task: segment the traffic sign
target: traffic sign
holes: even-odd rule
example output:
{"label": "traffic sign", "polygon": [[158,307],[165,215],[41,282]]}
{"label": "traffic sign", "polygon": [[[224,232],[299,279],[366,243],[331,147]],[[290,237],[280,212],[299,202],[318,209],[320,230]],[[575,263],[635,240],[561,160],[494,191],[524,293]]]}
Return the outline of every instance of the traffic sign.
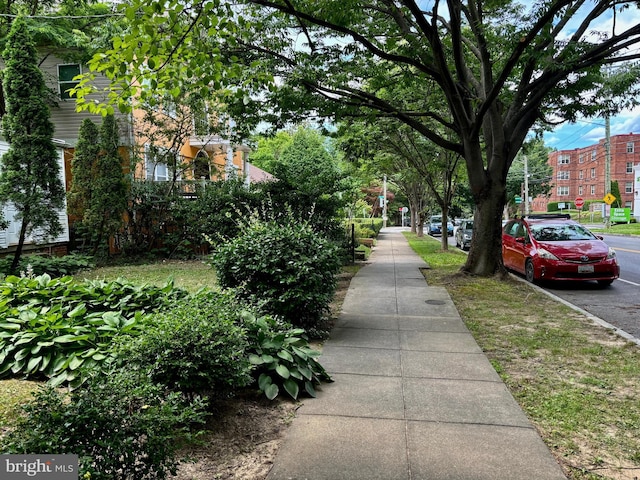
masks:
{"label": "traffic sign", "polygon": [[522,198],[520,196],[516,195],[515,197],[514,195],[514,200],[515,204],[521,204],[522,202]]}
{"label": "traffic sign", "polygon": [[575,207],[578,209],[582,208],[584,205],[584,199],[581,197],[577,197],[574,201]]}
{"label": "traffic sign", "polygon": [[609,193],[604,197],[603,201],[609,205],[611,205],[616,199],[616,197],[610,193]]}

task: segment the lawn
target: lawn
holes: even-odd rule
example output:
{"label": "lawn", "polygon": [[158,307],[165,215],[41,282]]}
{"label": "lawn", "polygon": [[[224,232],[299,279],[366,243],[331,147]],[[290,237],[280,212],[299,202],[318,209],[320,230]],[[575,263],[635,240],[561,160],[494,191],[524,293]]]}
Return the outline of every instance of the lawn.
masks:
{"label": "lawn", "polygon": [[175,261],[171,260],[138,265],[123,265],[102,267],[80,273],[75,276],[79,280],[114,280],[122,277],[131,282],[139,284],[149,284],[161,286],[172,278],[175,285],[191,292],[195,292],[201,288],[215,288],[217,283],[214,269],[201,261]]}
{"label": "lawn", "polygon": [[612,332],[594,324],[583,315],[556,301],[529,284],[516,280],[502,281],[492,278],[476,278],[458,273],[465,257],[458,249],[442,252],[439,241],[407,234],[410,243],[431,267],[425,274],[428,284],[446,287],[464,321],[516,399],[532,421],[568,476],[573,479],[640,479],[640,359],[640,347],[616,336]]}

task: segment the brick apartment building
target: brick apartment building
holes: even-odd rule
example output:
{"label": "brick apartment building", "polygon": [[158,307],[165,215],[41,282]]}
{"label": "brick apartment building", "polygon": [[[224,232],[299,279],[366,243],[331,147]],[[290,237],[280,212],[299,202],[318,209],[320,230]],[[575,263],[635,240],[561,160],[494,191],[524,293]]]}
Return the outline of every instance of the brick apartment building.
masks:
{"label": "brick apartment building", "polygon": [[[601,139],[597,144],[571,150],[556,151],[549,154],[548,161],[553,170],[553,187],[548,197],[539,196],[532,200],[531,211],[546,211],[548,202],[573,202],[578,197],[583,198],[585,202],[594,201],[601,201],[605,195],[605,166],[606,150],[605,139]],[[621,203],[623,207],[634,208],[634,166],[640,165],[640,134],[629,134],[610,136],[610,180],[618,182],[622,199]]]}

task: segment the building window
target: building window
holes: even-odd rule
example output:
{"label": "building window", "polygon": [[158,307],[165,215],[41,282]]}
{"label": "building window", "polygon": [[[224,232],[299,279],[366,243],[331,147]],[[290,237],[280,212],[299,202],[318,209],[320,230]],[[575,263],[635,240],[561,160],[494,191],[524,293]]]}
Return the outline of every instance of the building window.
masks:
{"label": "building window", "polygon": [[596,170],[595,168],[591,168],[591,178],[596,178]]}
{"label": "building window", "polygon": [[633,162],[626,162],[626,173],[628,174],[633,173]]}
{"label": "building window", "polygon": [[206,153],[202,151],[199,151],[194,160],[194,179],[199,180],[204,180],[208,181],[211,179],[211,175],[210,160]]}
{"label": "building window", "polygon": [[171,152],[167,149],[151,145],[145,145],[145,179],[153,181],[167,181],[171,180],[172,169],[169,164],[173,165],[174,161],[171,157]]}
{"label": "building window", "polygon": [[570,155],[566,154],[564,155],[559,155],[558,160],[558,164],[569,164],[570,162]]}
{"label": "building window", "polygon": [[584,177],[584,172],[585,171],[581,170],[579,172],[579,179],[583,179]]}
{"label": "building window", "polygon": [[634,142],[627,142],[627,150],[626,148],[627,153],[634,153]]}
{"label": "building window", "polygon": [[633,202],[631,201],[626,201],[625,204],[625,208],[632,208],[632,206]]}
{"label": "building window", "polygon": [[626,192],[628,194],[633,193],[633,182],[626,182],[625,185],[625,194]]}
{"label": "building window", "polygon": [[71,97],[69,90],[78,85],[79,81],[73,81],[74,78],[82,72],[79,64],[65,64],[63,65],[58,65],[58,75],[59,93],[61,99],[70,99]]}
{"label": "building window", "polygon": [[591,195],[595,195],[595,185],[591,185],[590,192],[591,190]]}
{"label": "building window", "polygon": [[592,161],[596,160],[597,154],[596,150],[594,149],[591,154],[591,159]]}
{"label": "building window", "polygon": [[583,195],[583,186],[579,186],[578,194],[581,195]]}
{"label": "building window", "polygon": [[557,195],[560,196],[568,196],[569,194],[569,187],[567,186],[561,186],[557,187]]}
{"label": "building window", "polygon": [[584,156],[583,154],[579,154],[579,163],[584,163]]}
{"label": "building window", "polygon": [[568,171],[558,171],[557,175],[557,179],[560,180],[569,180],[570,178],[570,172]]}

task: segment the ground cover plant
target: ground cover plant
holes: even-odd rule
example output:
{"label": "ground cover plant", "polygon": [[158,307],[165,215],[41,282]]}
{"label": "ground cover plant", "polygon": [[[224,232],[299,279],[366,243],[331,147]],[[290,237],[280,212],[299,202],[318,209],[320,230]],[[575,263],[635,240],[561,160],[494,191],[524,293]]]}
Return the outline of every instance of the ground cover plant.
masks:
{"label": "ground cover plant", "polygon": [[35,379],[50,379],[55,386],[67,382],[77,385],[82,379],[85,371],[109,360],[114,338],[121,335],[135,335],[143,329],[147,314],[158,310],[186,296],[186,292],[177,288],[171,283],[158,287],[147,285],[134,285],[121,280],[110,281],[77,282],[71,277],[53,278],[46,274],[36,277],[23,277],[9,276],[0,283],[2,298],[0,302],[0,376],[23,376]]}
{"label": "ground cover plant", "polygon": [[430,267],[424,274],[429,285],[442,285],[446,287],[463,319],[503,380],[534,424],[569,478],[582,480],[623,479],[631,480],[640,477],[640,347],[593,323],[583,315],[556,301],[525,282],[472,277],[459,273],[465,255],[458,251],[442,252],[438,241],[406,234],[412,247],[423,257]]}

